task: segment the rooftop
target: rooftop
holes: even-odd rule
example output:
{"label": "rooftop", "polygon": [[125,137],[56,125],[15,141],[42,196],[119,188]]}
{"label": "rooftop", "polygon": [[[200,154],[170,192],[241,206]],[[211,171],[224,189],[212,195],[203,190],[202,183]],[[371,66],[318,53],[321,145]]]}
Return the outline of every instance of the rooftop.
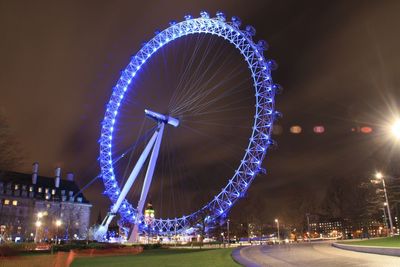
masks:
{"label": "rooftop", "polygon": [[74,181],[60,179],[60,183],[57,189],[55,185],[55,178],[53,177],[37,176],[37,180],[36,184],[32,184],[32,174],[27,174],[8,171],[0,171],[0,196],[3,195],[7,196],[33,198],[40,200],[71,202],[76,202],[89,204],[89,202],[82,193],[77,194],[80,189]]}

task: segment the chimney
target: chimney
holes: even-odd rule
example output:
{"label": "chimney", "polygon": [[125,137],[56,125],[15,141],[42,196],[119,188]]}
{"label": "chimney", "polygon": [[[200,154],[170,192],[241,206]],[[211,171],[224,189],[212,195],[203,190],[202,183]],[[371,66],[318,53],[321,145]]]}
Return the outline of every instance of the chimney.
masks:
{"label": "chimney", "polygon": [[39,167],[39,166],[38,162],[34,162],[33,164],[32,175],[32,184],[36,185],[37,183],[37,178]]}
{"label": "chimney", "polygon": [[74,181],[74,174],[72,172],[68,172],[70,173],[67,173],[67,180],[70,181]]}
{"label": "chimney", "polygon": [[55,187],[58,188],[59,188],[60,182],[60,176],[61,168],[59,167],[55,169]]}

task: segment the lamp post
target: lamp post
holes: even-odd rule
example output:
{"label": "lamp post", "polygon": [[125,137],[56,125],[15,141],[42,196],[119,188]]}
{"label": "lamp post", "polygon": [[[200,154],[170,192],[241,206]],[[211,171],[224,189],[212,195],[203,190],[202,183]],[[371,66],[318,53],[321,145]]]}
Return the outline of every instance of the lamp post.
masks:
{"label": "lamp post", "polygon": [[58,244],[58,230],[61,225],[62,225],[62,221],[61,220],[57,220],[55,223],[56,227],[56,233],[55,244]]}
{"label": "lamp post", "polygon": [[[377,172],[375,175],[375,178],[382,181],[383,191],[384,189],[385,202],[387,209],[388,216],[389,220],[390,229],[389,230],[390,235],[394,234],[393,233],[393,224],[390,209],[387,193],[384,177],[382,173],[381,172]],[[399,133],[400,135],[400,132]]]}
{"label": "lamp post", "polygon": [[40,221],[45,214],[42,212],[38,212],[37,215],[37,219],[35,223],[36,229],[35,233],[34,242],[37,243],[38,241],[39,229],[42,224],[41,221]]}
{"label": "lamp post", "polygon": [[277,224],[277,229],[278,239],[278,243],[280,243],[280,235],[279,220],[277,219],[275,219],[275,223]]}
{"label": "lamp post", "polygon": [[228,248],[230,245],[230,219],[228,219],[227,222],[227,234],[228,244]]}
{"label": "lamp post", "polygon": [[35,223],[36,229],[34,241],[36,244],[38,241],[39,229],[41,225],[41,221],[37,220]]}
{"label": "lamp post", "polygon": [[309,242],[310,240],[310,221],[309,219],[310,213],[306,213],[307,219],[307,236]]}

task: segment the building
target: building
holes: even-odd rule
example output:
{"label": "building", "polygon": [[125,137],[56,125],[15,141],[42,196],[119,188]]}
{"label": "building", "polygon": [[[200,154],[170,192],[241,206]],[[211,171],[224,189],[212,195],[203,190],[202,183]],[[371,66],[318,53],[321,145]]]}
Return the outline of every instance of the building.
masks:
{"label": "building", "polygon": [[333,218],[316,215],[309,215],[310,224],[309,224],[310,236],[316,237],[321,235],[325,237],[346,237],[352,234],[353,228],[351,221],[347,219],[339,218]]}
{"label": "building", "polygon": [[34,162],[32,174],[28,174],[5,171],[0,171],[0,239],[13,240],[34,240],[39,241],[59,239],[85,239],[87,236],[89,225],[91,205],[83,195],[74,180],[74,176],[71,172],[66,175],[66,179],[61,179],[61,172],[60,168],[55,169],[55,177],[38,176],[39,164]]}

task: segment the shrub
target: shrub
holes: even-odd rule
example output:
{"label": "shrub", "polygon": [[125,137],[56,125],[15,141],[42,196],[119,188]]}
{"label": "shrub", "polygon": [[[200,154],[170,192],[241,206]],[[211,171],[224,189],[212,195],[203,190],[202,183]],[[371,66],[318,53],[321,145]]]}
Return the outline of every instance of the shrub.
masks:
{"label": "shrub", "polygon": [[142,245],[143,249],[146,250],[153,249],[157,249],[162,248],[162,245],[160,243],[157,243],[153,244],[146,244]]}

